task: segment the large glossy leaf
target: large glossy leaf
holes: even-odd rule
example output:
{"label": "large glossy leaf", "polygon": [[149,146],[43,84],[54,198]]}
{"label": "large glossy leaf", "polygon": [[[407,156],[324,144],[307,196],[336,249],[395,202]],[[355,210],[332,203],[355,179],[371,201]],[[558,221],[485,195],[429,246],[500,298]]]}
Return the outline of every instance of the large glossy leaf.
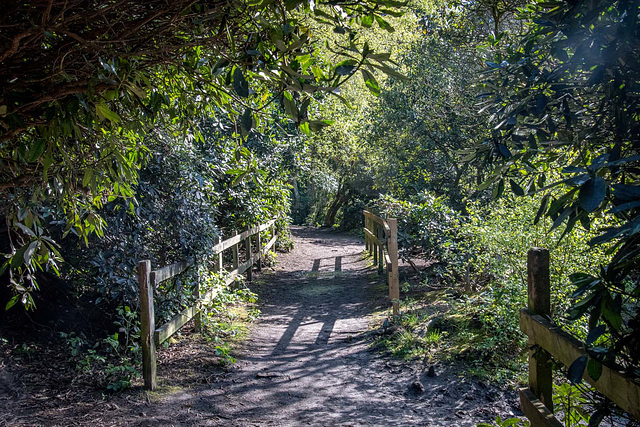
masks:
{"label": "large glossy leaf", "polygon": [[597,209],[604,200],[606,196],[607,184],[603,178],[599,177],[593,177],[580,187],[578,201],[581,207],[588,212],[592,212]]}
{"label": "large glossy leaf", "polygon": [[596,381],[599,379],[602,373],[602,363],[594,359],[590,358],[587,364],[587,372],[592,379]]}
{"label": "large glossy leaf", "polygon": [[582,355],[573,362],[568,369],[567,378],[572,384],[579,384],[582,380],[583,375],[587,364],[588,359],[588,355]]}

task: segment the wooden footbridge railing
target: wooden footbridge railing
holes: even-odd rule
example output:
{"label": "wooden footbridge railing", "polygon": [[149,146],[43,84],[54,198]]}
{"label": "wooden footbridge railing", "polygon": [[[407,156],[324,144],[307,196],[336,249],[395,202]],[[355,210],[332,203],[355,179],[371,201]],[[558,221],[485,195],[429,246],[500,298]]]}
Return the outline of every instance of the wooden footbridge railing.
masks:
{"label": "wooden footbridge railing", "polygon": [[[143,373],[145,388],[154,390],[157,384],[156,375],[157,368],[156,355],[156,346],[165,341],[192,319],[195,319],[197,330],[201,327],[199,314],[206,302],[214,298],[220,289],[233,283],[237,277],[246,272],[249,282],[252,277],[252,268],[255,264],[260,271],[263,256],[268,252],[275,243],[278,237],[275,230],[275,219],[264,224],[255,226],[218,243],[211,248],[211,252],[216,258],[214,271],[223,273],[223,252],[231,249],[233,258],[233,270],[228,272],[221,287],[212,289],[201,295],[199,284],[195,283],[197,300],[190,306],[163,325],[157,328],[155,324],[154,303],[154,292],[158,284],[182,273],[190,267],[190,262],[182,261],[168,266],[152,270],[150,260],[138,261],[138,272],[140,299],[141,333],[143,365]],[[270,229],[271,238],[263,247],[260,233]],[[245,263],[239,264],[240,244],[244,244],[245,254]],[[254,254],[252,250],[252,237],[255,241],[257,250]]]}
{"label": "wooden footbridge railing", "polygon": [[387,281],[389,288],[389,295],[392,305],[393,311],[393,315],[399,315],[399,302],[400,298],[399,291],[398,256],[397,219],[393,218],[383,219],[364,209],[364,221],[365,247],[373,257],[374,262],[378,267],[378,273],[383,274],[385,267],[387,271]]}
{"label": "wooden footbridge railing", "polygon": [[[563,426],[554,416],[552,394],[553,386],[551,357],[568,367],[577,360],[582,358],[586,366],[587,360],[592,360],[592,356],[586,351],[583,343],[552,323],[550,319],[550,290],[549,251],[541,248],[533,248],[528,252],[527,261],[528,291],[528,309],[520,310],[520,328],[529,338],[530,353],[529,358],[529,386],[520,390],[521,409],[531,422],[531,426]],[[601,366],[599,378],[591,378],[588,368],[584,370],[583,379],[633,417],[640,421],[640,384],[636,381],[594,359],[595,363]]]}

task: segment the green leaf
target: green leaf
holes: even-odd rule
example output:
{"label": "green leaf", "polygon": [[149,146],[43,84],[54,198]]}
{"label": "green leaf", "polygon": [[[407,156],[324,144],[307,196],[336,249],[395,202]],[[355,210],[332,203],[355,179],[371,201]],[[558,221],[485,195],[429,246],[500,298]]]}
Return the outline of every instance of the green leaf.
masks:
{"label": "green leaf", "polygon": [[360,22],[363,27],[368,28],[372,25],[374,20],[374,16],[372,15],[366,15],[361,17],[361,21]]}
{"label": "green leaf", "polygon": [[512,179],[511,178],[510,183],[511,189],[513,193],[517,196],[524,196],[524,190]]}
{"label": "green leaf", "polygon": [[82,185],[83,187],[87,188],[91,182],[93,176],[94,170],[91,168],[87,168],[87,170],[86,170],[83,178]]}
{"label": "green leaf", "polygon": [[568,372],[567,377],[570,382],[575,385],[581,383],[582,379],[587,363],[588,357],[587,355],[582,355],[574,361],[570,366]]}
{"label": "green leaf", "polygon": [[247,81],[245,80],[244,76],[240,67],[235,67],[233,74],[233,85],[234,89],[239,96],[243,98],[247,98],[249,94],[248,85]]}
{"label": "green leaf", "polygon": [[378,96],[380,95],[380,87],[373,74],[368,71],[363,69],[364,70],[361,70],[363,78],[365,84],[373,95]]}
{"label": "green leaf", "polygon": [[395,29],[386,21],[380,16],[379,15],[375,15],[375,19],[379,26],[383,29],[391,33],[395,31]]}
{"label": "green leaf", "polygon": [[567,316],[571,320],[575,320],[581,317],[591,307],[601,301],[598,297],[599,293],[597,292],[593,292],[583,299],[577,303],[571,306]]}
{"label": "green leaf", "polygon": [[299,113],[296,105],[291,94],[285,91],[283,98],[283,106],[287,115],[295,122],[299,122]]}
{"label": "green leaf", "polygon": [[327,120],[323,120],[321,121],[309,121],[309,127],[311,131],[315,132],[320,130],[327,126],[328,126],[334,123],[333,121]]}
{"label": "green leaf", "polygon": [[580,188],[578,200],[580,206],[587,212],[592,212],[599,207],[606,197],[607,183],[602,177],[594,177],[583,184]]}
{"label": "green leaf", "polygon": [[353,73],[355,71],[356,67],[356,61],[352,60],[347,60],[339,63],[335,68],[335,70],[336,74],[341,75],[349,75]]}
{"label": "green leaf", "polygon": [[240,123],[243,130],[247,133],[251,131],[253,124],[252,112],[250,108],[246,108],[244,112],[240,117]]}
{"label": "green leaf", "polygon": [[25,264],[29,264],[34,253],[38,245],[39,241],[35,240],[29,244],[23,255],[24,261]]}
{"label": "green leaf", "polygon": [[590,417],[588,427],[598,427],[601,423],[606,415],[606,410],[602,408],[598,408]]}
{"label": "green leaf", "polygon": [[615,306],[614,302],[610,295],[606,295],[602,300],[602,306],[601,304],[603,318],[604,317],[616,331],[621,329],[622,323],[622,319],[621,315],[619,311]]}
{"label": "green leaf", "polygon": [[499,143],[497,144],[498,150],[498,151],[503,158],[508,158],[512,157],[512,154],[508,147],[506,145]]}
{"label": "green leaf", "polygon": [[309,127],[309,122],[305,122],[301,124],[299,128],[304,134],[310,136],[311,134],[310,125]]}
{"label": "green leaf", "polygon": [[35,233],[28,227],[21,223],[15,223],[16,228],[17,227],[27,235],[31,237],[35,237]]}
{"label": "green leaf", "polygon": [[543,197],[540,206],[537,212],[534,220],[534,224],[538,224],[539,221],[546,211],[549,201],[549,196],[548,194]]}
{"label": "green leaf", "polygon": [[247,171],[246,171],[239,174],[237,175],[232,182],[232,186],[236,186],[237,185],[244,180],[249,176]]}
{"label": "green leaf", "polygon": [[101,103],[96,104],[96,112],[101,121],[106,119],[113,123],[118,123],[122,120],[119,115],[111,110],[104,101],[99,102]]}
{"label": "green leaf", "polygon": [[502,195],[504,192],[505,185],[504,184],[504,179],[502,179],[498,181],[497,185],[494,186],[493,193],[493,198],[495,199],[499,199]]}
{"label": "green leaf", "polygon": [[18,301],[20,297],[20,295],[15,295],[8,301],[5,307],[5,311],[6,311],[13,307]]}
{"label": "green leaf", "polygon": [[587,364],[587,370],[588,374],[594,381],[598,381],[602,373],[602,363],[594,359],[590,358]]}
{"label": "green leaf", "polygon": [[46,143],[44,138],[39,138],[31,148],[29,152],[28,161],[33,162],[40,158],[40,157],[44,152],[46,147]]}
{"label": "green leaf", "polygon": [[11,268],[16,268],[20,266],[23,263],[24,259],[24,254],[26,250],[28,247],[28,245],[23,245],[22,247],[18,249],[16,253],[11,257],[11,265],[10,263]]}

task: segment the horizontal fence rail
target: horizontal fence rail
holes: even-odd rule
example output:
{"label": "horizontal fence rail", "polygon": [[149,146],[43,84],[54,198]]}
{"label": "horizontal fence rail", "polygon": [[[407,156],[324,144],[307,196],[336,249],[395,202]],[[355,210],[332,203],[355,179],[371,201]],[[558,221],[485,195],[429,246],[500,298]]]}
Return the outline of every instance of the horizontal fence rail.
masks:
{"label": "horizontal fence rail", "polygon": [[392,305],[393,315],[399,315],[399,287],[398,260],[397,219],[393,218],[383,219],[376,215],[366,210],[363,211],[364,219],[365,249],[373,256],[374,264],[377,265],[378,273],[382,275],[386,266],[387,273],[387,280],[389,288],[389,295]]}
{"label": "horizontal fence rail", "polygon": [[[266,223],[249,228],[240,233],[234,232],[234,236],[219,242],[211,248],[211,253],[216,256],[215,264],[213,270],[217,272],[225,272],[226,276],[222,285],[201,294],[199,283],[196,283],[196,301],[163,325],[156,328],[155,324],[154,301],[154,291],[161,282],[168,280],[186,271],[192,265],[187,261],[183,261],[164,267],[152,271],[150,260],[143,260],[138,263],[138,274],[140,298],[141,333],[143,364],[143,375],[145,388],[153,390],[157,387],[157,366],[156,347],[182,328],[187,323],[194,318],[197,331],[201,329],[200,313],[204,304],[214,298],[221,288],[229,286],[242,274],[247,273],[247,280],[252,281],[252,268],[255,264],[260,271],[262,264],[262,260],[265,254],[273,247],[277,240],[275,219]],[[223,267],[223,253],[227,250],[232,250],[233,270],[225,271]],[[270,240],[263,246],[260,233],[270,229]],[[239,264],[240,245],[244,245],[246,262]],[[255,241],[257,251],[253,254],[252,247],[252,237]]]}
{"label": "horizontal fence rail", "polygon": [[[563,426],[553,415],[552,393],[553,387],[551,357],[568,367],[581,356],[588,356],[583,343],[550,321],[550,301],[549,251],[541,248],[533,248],[528,253],[527,259],[528,293],[528,309],[520,310],[520,329],[528,336],[530,349],[529,362],[529,386],[519,390],[521,409],[531,422],[532,426]],[[596,389],[637,420],[640,420],[640,383],[603,364],[601,376],[596,380],[590,377],[586,368],[583,378]]]}

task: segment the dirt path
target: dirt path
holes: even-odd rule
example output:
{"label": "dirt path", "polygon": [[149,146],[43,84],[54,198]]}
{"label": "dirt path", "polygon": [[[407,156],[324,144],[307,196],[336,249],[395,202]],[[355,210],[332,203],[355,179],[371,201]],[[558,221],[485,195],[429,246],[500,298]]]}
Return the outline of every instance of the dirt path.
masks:
{"label": "dirt path", "polygon": [[[297,247],[290,253],[279,256],[276,271],[262,274],[253,287],[260,296],[262,315],[241,352],[238,362],[230,372],[220,375],[208,386],[171,395],[145,413],[147,423],[179,423],[187,425],[267,426],[332,425],[472,425],[495,418],[496,413],[507,417],[514,402],[508,402],[492,387],[458,378],[445,366],[436,378],[429,377],[371,350],[371,314],[387,307],[386,288],[362,258],[363,244],[353,236],[308,228],[292,228]],[[416,393],[411,386],[418,374],[426,389],[424,393]]]}
{"label": "dirt path", "polygon": [[[165,388],[144,402],[141,394],[132,394],[67,412],[65,418],[57,418],[51,410],[31,419],[35,425],[167,425],[283,426],[430,425],[474,426],[479,422],[511,415],[515,401],[494,387],[459,377],[456,366],[437,366],[437,377],[430,377],[412,367],[390,359],[371,349],[373,313],[387,308],[386,287],[362,258],[363,244],[358,238],[344,234],[294,226],[292,231],[297,246],[291,253],[279,255],[275,270],[258,274],[251,288],[259,294],[262,316],[252,328],[249,338],[237,352],[238,362],[225,372],[213,367],[207,377],[207,384],[193,384],[188,387]],[[423,393],[416,392],[412,385],[418,377],[426,389]],[[160,379],[167,367],[159,366]]]}

